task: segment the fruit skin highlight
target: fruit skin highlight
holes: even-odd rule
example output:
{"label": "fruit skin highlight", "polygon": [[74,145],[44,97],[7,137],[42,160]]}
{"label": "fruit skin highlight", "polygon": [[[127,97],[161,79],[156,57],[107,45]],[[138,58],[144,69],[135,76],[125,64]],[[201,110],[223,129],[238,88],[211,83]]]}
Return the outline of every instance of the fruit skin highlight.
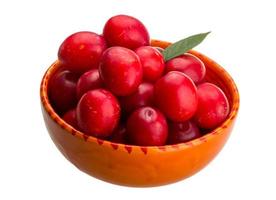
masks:
{"label": "fruit skin highlight", "polygon": [[102,89],[94,89],[96,90],[91,90],[84,94],[77,105],[76,114],[78,125],[82,131],[86,134],[100,138],[105,138],[111,135],[117,126],[120,118],[120,107],[116,97],[112,95],[109,91]]}
{"label": "fruit skin highlight", "polygon": [[200,59],[193,55],[188,53],[186,53],[182,55],[172,59],[166,62],[166,73],[170,71],[179,71],[184,73],[191,78],[194,82],[196,84],[200,83],[204,78],[206,73],[206,69],[204,64]]}
{"label": "fruit skin highlight", "polygon": [[163,74],[165,67],[165,63],[162,55],[156,48],[149,46],[142,46],[144,47],[140,47],[134,51],[137,54],[140,59],[143,69],[143,77],[144,81],[153,82],[157,81]]}
{"label": "fruit skin highlight", "polygon": [[78,32],[71,35],[64,40],[59,49],[58,54],[58,58],[63,66],[67,69],[73,72],[81,74],[89,70],[98,68],[99,62],[102,54],[107,47],[104,37],[93,32],[84,31],[82,32]]}
{"label": "fruit skin highlight", "polygon": [[141,63],[139,58],[134,51],[123,47],[112,47],[107,49],[102,56],[99,68],[100,75],[106,87],[113,93],[118,96],[126,96],[131,94],[135,92],[142,81],[143,71]]}
{"label": "fruit skin highlight", "polygon": [[107,42],[108,46],[120,46],[128,48],[133,50],[139,47],[144,46],[149,46],[150,44],[150,39],[149,34],[146,28],[141,21],[133,17],[125,15],[118,15],[110,18],[106,23],[103,30],[103,35],[105,39]]}
{"label": "fruit skin highlight", "polygon": [[179,122],[183,122],[190,119],[195,113],[197,109],[197,105],[198,101],[197,96],[196,87],[192,80],[188,76],[181,72],[173,71],[165,75],[160,79],[156,82],[154,90],[154,100],[157,106],[165,115],[168,118],[172,121]]}
{"label": "fruit skin highlight", "polygon": [[228,100],[224,93],[220,88],[215,85],[211,83],[203,83],[198,86],[197,95],[198,93],[198,108],[194,118],[198,126],[205,129],[213,129],[220,125],[227,117],[230,109]]}
{"label": "fruit skin highlight", "polygon": [[129,118],[127,122],[127,131],[128,137],[131,143],[136,145],[145,146],[158,146],[165,145],[168,135],[168,128],[165,116],[159,111],[158,110],[151,107],[142,107],[133,112]]}

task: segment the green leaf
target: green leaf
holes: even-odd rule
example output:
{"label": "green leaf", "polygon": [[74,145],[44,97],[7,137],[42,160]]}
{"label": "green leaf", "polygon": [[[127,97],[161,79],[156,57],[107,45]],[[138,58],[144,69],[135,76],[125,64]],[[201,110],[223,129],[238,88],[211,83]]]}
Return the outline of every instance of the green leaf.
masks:
{"label": "green leaf", "polygon": [[174,43],[170,45],[164,50],[162,54],[163,54],[165,61],[167,61],[180,55],[195,47],[196,46],[201,43],[210,32],[205,32],[207,33],[202,33],[194,35],[191,36]]}

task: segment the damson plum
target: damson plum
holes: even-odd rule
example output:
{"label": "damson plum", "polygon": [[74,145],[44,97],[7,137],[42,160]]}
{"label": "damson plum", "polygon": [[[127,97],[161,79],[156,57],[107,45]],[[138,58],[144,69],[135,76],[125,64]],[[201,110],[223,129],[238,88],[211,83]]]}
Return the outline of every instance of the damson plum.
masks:
{"label": "damson plum", "polygon": [[147,46],[151,43],[150,42],[149,34],[145,26],[137,19],[133,17],[125,15],[118,15],[110,18],[106,23],[104,27],[103,33],[104,37],[107,42],[109,46],[120,46],[128,48],[133,50],[141,46]]}
{"label": "damson plum", "polygon": [[77,83],[77,96],[79,100],[83,94],[90,90],[99,88],[103,87],[103,84],[101,79],[99,73],[98,69],[92,69],[92,70],[85,72],[79,79]]}
{"label": "damson plum", "polygon": [[113,132],[110,138],[110,141],[113,142],[124,144],[127,144],[127,140],[126,129],[125,125],[121,124],[113,131]]}
{"label": "damson plum", "polygon": [[143,71],[141,63],[139,58],[134,51],[123,47],[111,47],[105,51],[101,59],[99,69],[100,75],[106,87],[114,94],[118,96],[125,96],[129,95],[134,92],[135,92],[142,80]]}
{"label": "damson plum", "polygon": [[164,71],[165,65],[165,63],[162,55],[156,48],[148,46],[142,46],[144,47],[139,47],[139,48],[135,50],[135,52],[138,56],[140,59],[143,69],[143,78],[145,81],[154,82],[162,76]]}
{"label": "damson plum", "polygon": [[53,77],[50,82],[49,89],[49,96],[52,104],[58,113],[63,113],[75,107],[77,103],[76,92],[76,86],[78,78],[75,74],[67,70],[63,71],[58,71]]}
{"label": "damson plum", "polygon": [[195,113],[197,109],[197,105],[198,101],[197,96],[196,87],[191,79],[182,72],[172,71],[165,75],[160,79],[156,82],[154,90],[154,100],[158,108],[171,120],[177,122],[182,122],[187,120],[191,118]]}
{"label": "damson plum", "polygon": [[198,108],[194,118],[197,123],[199,127],[206,129],[213,129],[220,125],[227,117],[229,113],[229,103],[227,98],[224,93],[220,88],[215,85],[211,83],[203,83],[198,86],[197,95],[198,93]]}
{"label": "damson plum", "polygon": [[77,121],[76,116],[76,112],[75,108],[73,109],[72,109],[68,111],[64,114],[62,118],[64,118],[62,119],[76,129],[78,129]]}
{"label": "damson plum", "polygon": [[136,145],[147,146],[158,146],[165,145],[167,139],[168,133],[168,127],[166,119],[164,115],[159,111],[158,110],[151,107],[142,107],[133,112],[129,118],[127,122],[127,131],[128,137],[130,141],[131,142]]}
{"label": "damson plum", "polygon": [[93,32],[84,31],[82,32],[78,32],[71,35],[64,40],[59,49],[58,54],[58,58],[63,66],[67,69],[73,72],[80,74],[92,69],[98,68],[99,62],[102,54],[107,47],[104,37]]}
{"label": "damson plum", "polygon": [[184,73],[192,79],[196,84],[202,81],[205,76],[206,70],[204,63],[198,58],[192,54],[186,53],[185,54],[172,59],[166,62],[166,72],[173,71],[179,71]]}
{"label": "damson plum", "polygon": [[121,106],[122,110],[126,112],[126,113],[130,113],[134,110],[140,107],[147,106],[152,106],[154,103],[154,86],[150,83],[144,82],[146,83],[141,83],[136,91],[132,94],[128,96],[122,97],[119,99]]}
{"label": "damson plum", "polygon": [[201,137],[201,134],[199,129],[194,122],[190,121],[187,121],[183,122],[179,122],[181,123],[174,122],[170,122],[169,125],[169,132],[168,143],[171,144],[175,144],[180,143],[187,142],[194,139]]}
{"label": "damson plum", "polygon": [[120,116],[120,107],[118,102],[116,98],[109,92],[103,89],[94,89],[96,90],[91,90],[84,94],[78,103],[76,111],[76,115],[79,128],[86,134],[97,137],[101,138],[105,138],[111,135],[117,126]]}

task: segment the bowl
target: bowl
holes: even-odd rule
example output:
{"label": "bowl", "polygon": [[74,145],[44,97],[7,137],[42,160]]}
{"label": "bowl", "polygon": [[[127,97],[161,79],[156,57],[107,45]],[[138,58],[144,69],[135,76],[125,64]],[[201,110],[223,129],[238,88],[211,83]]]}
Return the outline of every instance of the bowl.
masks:
{"label": "bowl", "polygon": [[[176,182],[191,176],[203,168],[220,152],[227,140],[231,132],[238,113],[239,105],[239,94],[236,86],[230,75],[218,64],[206,56],[196,51],[192,50],[190,52],[201,59],[206,64],[206,80],[219,86],[225,93],[229,101],[230,107],[230,112],[224,123],[214,130],[199,138],[189,142],[172,145],[158,146],[147,147],[115,143],[89,136],[75,129],[64,121],[54,110],[49,102],[48,91],[49,80],[60,66],[58,61],[52,64],[46,72],[41,83],[40,93],[42,112],[47,129],[52,140],[61,153],[73,164],[82,171],[92,176],[104,181],[116,184],[128,186],[141,187],[157,186]],[[152,40],[151,45],[165,48],[171,43],[157,40]]]}

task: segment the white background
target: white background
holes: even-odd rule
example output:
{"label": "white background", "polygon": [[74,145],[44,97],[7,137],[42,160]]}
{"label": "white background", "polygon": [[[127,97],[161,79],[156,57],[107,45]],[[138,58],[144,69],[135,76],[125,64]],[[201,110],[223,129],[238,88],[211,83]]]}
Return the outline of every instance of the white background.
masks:
{"label": "white background", "polygon": [[[205,1],[192,0],[146,1],[137,0],[59,1],[2,0],[0,4],[0,120],[1,127],[0,136],[0,199],[75,199],[104,199],[108,198],[119,199],[188,199],[276,199],[276,165],[275,94],[276,79],[275,75],[276,61],[276,32],[275,28],[276,8],[273,4],[273,0]],[[213,31],[204,42],[196,49],[211,57],[227,69],[237,83],[241,96],[241,108],[235,128],[226,146],[216,159],[203,170],[189,179],[173,184],[161,187],[151,188],[132,188],[113,185],[95,179],[79,171],[60,154],[50,139],[44,125],[40,108],[39,95],[39,84],[45,70],[56,58],[58,47],[65,37],[74,32],[82,30],[89,30],[101,33],[103,25],[108,18],[119,13],[132,15],[140,19],[148,28],[152,38],[170,41],[176,41],[192,34],[209,31]]]}

